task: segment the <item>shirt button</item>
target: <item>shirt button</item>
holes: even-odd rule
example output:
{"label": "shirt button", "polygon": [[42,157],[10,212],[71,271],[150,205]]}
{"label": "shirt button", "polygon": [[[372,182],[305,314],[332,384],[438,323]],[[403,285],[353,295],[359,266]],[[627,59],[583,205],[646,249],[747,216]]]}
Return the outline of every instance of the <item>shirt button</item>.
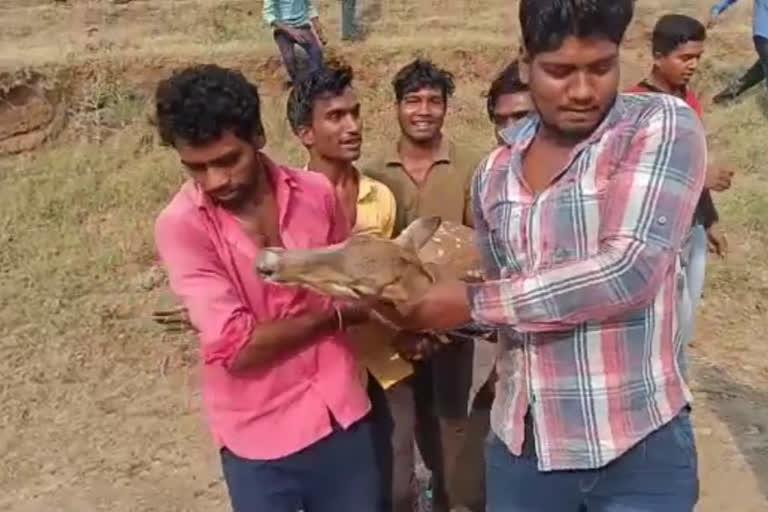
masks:
{"label": "shirt button", "polygon": [[658,219],[658,223],[661,225],[665,225],[667,222],[667,217],[665,216],[660,216]]}

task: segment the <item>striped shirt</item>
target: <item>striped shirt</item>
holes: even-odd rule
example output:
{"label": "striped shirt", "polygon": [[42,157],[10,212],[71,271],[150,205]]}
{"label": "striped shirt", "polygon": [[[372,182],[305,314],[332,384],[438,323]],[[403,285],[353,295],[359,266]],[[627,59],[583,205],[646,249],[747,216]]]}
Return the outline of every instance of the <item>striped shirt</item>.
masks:
{"label": "striped shirt", "polygon": [[596,469],[606,465],[673,418],[692,398],[684,379],[686,369],[677,322],[686,307],[685,278],[680,265],[680,249],[704,183],[707,144],[697,115],[681,100],[670,95],[620,95],[598,129],[574,149],[570,163],[551,186],[535,196],[522,179],[522,156],[535,137],[539,122],[535,115],[503,133],[506,144],[494,150],[477,171],[472,185],[475,223],[479,243],[493,280],[468,287],[473,319],[500,327],[497,394],[492,411],[492,429],[514,454],[521,455],[526,411],[531,411],[539,470]]}
{"label": "striped shirt", "polygon": [[313,0],[264,0],[263,5],[263,14],[264,20],[269,26],[276,22],[281,22],[294,27],[308,26],[312,18],[318,17],[318,13]]}

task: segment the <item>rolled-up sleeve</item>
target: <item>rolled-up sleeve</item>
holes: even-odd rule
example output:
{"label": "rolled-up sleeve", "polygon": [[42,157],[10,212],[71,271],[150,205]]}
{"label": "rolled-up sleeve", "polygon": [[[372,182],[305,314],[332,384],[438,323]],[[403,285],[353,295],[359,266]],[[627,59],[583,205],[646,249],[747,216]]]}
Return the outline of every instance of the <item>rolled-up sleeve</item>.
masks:
{"label": "rolled-up sleeve", "polygon": [[277,19],[277,13],[275,4],[276,0],[264,0],[263,5],[263,19],[267,25],[272,25]]}
{"label": "rolled-up sleeve", "polygon": [[308,17],[311,19],[318,18],[319,16],[314,0],[307,0],[307,5]]}
{"label": "rolled-up sleeve", "polygon": [[619,164],[611,176],[606,194],[598,253],[592,257],[563,264],[532,273],[470,286],[469,295],[473,316],[477,322],[512,326],[522,332],[564,330],[589,320],[599,321],[644,306],[653,300],[679,249],[688,230],[697,200],[703,188],[706,164],[706,146],[703,128],[694,112],[679,100],[665,99],[665,105],[647,118],[643,126],[639,126]]}
{"label": "rolled-up sleeve", "polygon": [[255,319],[246,307],[226,271],[213,245],[202,227],[195,224],[191,219],[182,216],[163,214],[155,222],[155,242],[159,256],[167,270],[172,291],[187,309],[191,322],[198,331],[201,345],[201,353],[204,364],[219,364],[229,369],[234,357],[250,339],[255,325]]}

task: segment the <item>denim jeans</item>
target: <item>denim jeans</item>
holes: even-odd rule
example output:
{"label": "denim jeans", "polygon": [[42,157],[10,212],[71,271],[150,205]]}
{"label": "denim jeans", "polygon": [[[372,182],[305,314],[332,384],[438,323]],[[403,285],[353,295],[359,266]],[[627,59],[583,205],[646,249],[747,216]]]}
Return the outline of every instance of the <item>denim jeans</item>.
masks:
{"label": "denim jeans", "polygon": [[292,81],[295,83],[304,77],[300,72],[295,50],[295,45],[299,45],[306,53],[308,58],[308,68],[305,73],[310,75],[320,69],[323,65],[323,52],[319,42],[309,26],[297,28],[305,32],[311,36],[310,42],[306,43],[298,42],[285,32],[281,30],[276,30],[273,35],[275,41],[280,51],[286,69]]}
{"label": "denim jeans", "polygon": [[368,419],[363,419],[345,431],[336,425],[333,434],[296,453],[276,460],[252,460],[239,457],[224,447],[221,453],[222,465],[234,512],[362,512],[383,512],[380,507],[380,479],[374,452],[372,426]]}
{"label": "denim jeans", "polygon": [[490,436],[486,446],[487,484],[487,512],[692,512],[698,499],[697,455],[694,437],[688,411],[684,410],[670,422],[648,436],[624,454],[601,469],[542,472],[538,470],[535,451],[525,449],[522,456],[514,456],[494,434]]}
{"label": "denim jeans", "polygon": [[692,340],[695,328],[697,312],[702,296],[705,282],[708,253],[708,240],[706,230],[702,224],[695,224],[692,229],[688,239],[683,249],[683,261],[690,304],[690,317],[680,319],[681,327],[682,341],[685,345]]}

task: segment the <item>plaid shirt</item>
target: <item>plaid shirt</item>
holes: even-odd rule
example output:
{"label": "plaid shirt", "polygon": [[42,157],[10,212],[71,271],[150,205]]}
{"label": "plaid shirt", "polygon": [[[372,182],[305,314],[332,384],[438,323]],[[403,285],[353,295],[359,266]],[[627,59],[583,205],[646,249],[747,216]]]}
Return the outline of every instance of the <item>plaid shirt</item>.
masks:
{"label": "plaid shirt", "polygon": [[532,117],[504,133],[506,144],[494,150],[476,173],[473,185],[475,228],[493,281],[470,286],[469,297],[475,321],[500,327],[497,395],[492,412],[492,429],[514,454],[521,455],[526,411],[531,408],[540,471],[602,468],[677,415],[692,398],[684,379],[683,349],[678,332],[678,319],[689,305],[679,255],[698,198],[703,187],[706,163],[706,144],[699,118],[683,101],[668,95],[620,95],[597,131],[574,149],[570,163],[554,183],[538,195],[531,192],[522,177],[521,157],[535,136],[539,119]]}

